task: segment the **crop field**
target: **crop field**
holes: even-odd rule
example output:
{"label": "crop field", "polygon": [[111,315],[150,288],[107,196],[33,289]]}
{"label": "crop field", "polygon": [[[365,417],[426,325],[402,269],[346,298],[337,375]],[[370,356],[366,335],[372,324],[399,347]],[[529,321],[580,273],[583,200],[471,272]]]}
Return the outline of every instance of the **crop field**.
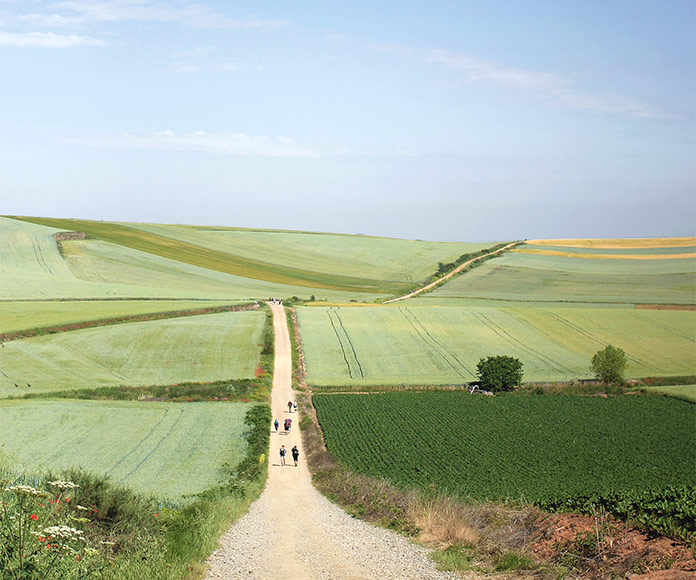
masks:
{"label": "crop field", "polygon": [[88,301],[48,301],[26,302],[18,301],[0,302],[0,334],[22,330],[127,316],[195,309],[234,304],[234,301],[223,301],[149,300],[90,300]]}
{"label": "crop field", "polygon": [[315,386],[347,386],[393,384],[462,384],[476,379],[476,365],[481,358],[501,354],[517,357],[524,363],[524,381],[556,381],[591,378],[589,366],[593,354],[608,344],[620,345],[629,357],[628,376],[684,375],[696,373],[696,312],[689,312],[588,308],[495,308],[394,306],[390,307],[305,307],[297,309],[309,382]]}
{"label": "crop field", "polygon": [[44,469],[64,469],[72,467],[84,467],[95,473],[109,475],[114,482],[122,483],[138,491],[174,499],[201,491],[221,480],[223,462],[233,467],[245,456],[244,415],[251,405],[243,403],[159,403],[96,401],[0,401],[0,455],[16,469],[34,472]]}
{"label": "crop field", "polygon": [[661,393],[662,394],[679,399],[696,403],[696,384],[691,385],[677,385],[657,387],[650,387],[646,389],[649,392]]}
{"label": "crop field", "polygon": [[400,283],[411,285],[433,274],[439,262],[448,263],[466,253],[472,253],[491,246],[496,243],[468,243],[436,242],[321,233],[296,232],[193,226],[149,224],[132,224],[135,228],[166,237],[257,259],[270,264],[286,264],[301,263],[304,269],[326,275],[337,275],[378,280],[383,284]]}
{"label": "crop field", "polygon": [[[61,229],[0,217],[0,300],[35,300],[101,298],[145,298],[247,300],[277,296],[301,296],[307,298],[319,290],[304,286],[292,286],[234,275],[120,245],[94,239],[62,241],[62,255],[53,237]],[[321,289],[321,297],[332,300],[375,299],[379,294],[354,291],[340,291]]]}
{"label": "crop field", "polygon": [[[35,224],[39,224],[62,230],[86,232],[89,237],[135,250],[224,273],[285,285],[370,294],[380,293],[385,294],[396,293],[410,289],[413,285],[412,265],[424,272],[436,262],[453,258],[474,248],[480,248],[480,244],[456,244],[390,240],[357,236],[315,235],[312,242],[303,241],[302,233],[279,233],[274,242],[267,237],[274,232],[265,232],[264,240],[251,240],[238,251],[237,242],[244,242],[244,236],[237,239],[211,235],[208,229],[157,226],[158,232],[163,227],[165,235],[128,224],[46,218],[17,218]],[[360,256],[367,261],[368,270],[380,277],[374,279],[361,267]],[[374,255],[380,256],[387,266],[386,274],[377,265]],[[395,262],[398,273],[389,270],[388,265]],[[277,248],[282,259],[274,258],[273,248]],[[255,251],[272,261],[265,261],[256,256]],[[335,267],[351,256],[345,266]],[[308,253],[308,248],[313,245],[314,250]],[[303,268],[295,267],[300,262]],[[270,242],[270,248],[263,246]],[[360,251],[355,251],[361,245]]]}
{"label": "crop field", "polygon": [[443,304],[447,299],[462,298],[479,301],[488,301],[493,305],[500,301],[571,303],[676,304],[696,304],[696,258],[677,258],[685,248],[677,248],[680,253],[670,253],[665,249],[659,249],[660,254],[655,254],[653,249],[633,249],[623,250],[624,259],[608,258],[602,252],[610,251],[616,257],[616,250],[582,249],[581,257],[571,257],[573,248],[564,248],[561,255],[526,253],[523,246],[522,251],[510,252],[501,257],[490,260],[481,266],[450,281],[431,292],[425,300],[432,304],[437,297]]}
{"label": "crop field", "polygon": [[313,399],[329,450],[355,471],[389,479],[401,486],[426,488],[432,483],[442,490],[479,499],[523,498],[538,501],[584,493],[650,489],[668,485],[696,485],[696,458],[693,453],[696,442],[696,405],[664,397],[626,397],[500,396],[491,398],[459,392],[397,392],[367,395],[315,395]]}
{"label": "crop field", "polygon": [[6,343],[0,351],[0,396],[11,396],[34,392],[118,385],[148,385],[253,378],[255,369],[259,363],[265,314],[259,311],[245,311],[181,318],[127,323],[18,340]]}

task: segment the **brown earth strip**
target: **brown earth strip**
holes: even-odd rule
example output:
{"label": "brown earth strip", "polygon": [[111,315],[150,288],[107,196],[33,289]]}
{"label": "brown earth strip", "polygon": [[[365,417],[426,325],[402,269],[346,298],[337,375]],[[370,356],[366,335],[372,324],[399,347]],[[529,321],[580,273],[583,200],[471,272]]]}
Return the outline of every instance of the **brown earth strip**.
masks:
{"label": "brown earth strip", "polygon": [[696,310],[696,304],[635,304],[634,308],[640,310],[663,310],[686,311],[691,311]]}

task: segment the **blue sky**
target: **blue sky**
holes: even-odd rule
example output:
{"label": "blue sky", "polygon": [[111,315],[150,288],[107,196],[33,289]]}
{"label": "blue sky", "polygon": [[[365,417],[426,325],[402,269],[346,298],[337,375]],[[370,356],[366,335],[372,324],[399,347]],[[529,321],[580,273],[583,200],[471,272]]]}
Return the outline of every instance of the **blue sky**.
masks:
{"label": "blue sky", "polygon": [[460,241],[549,237],[634,237],[696,234],[696,6],[693,0],[584,2],[566,1],[297,2],[253,2],[134,0],[0,0],[0,213],[9,214],[296,229]]}

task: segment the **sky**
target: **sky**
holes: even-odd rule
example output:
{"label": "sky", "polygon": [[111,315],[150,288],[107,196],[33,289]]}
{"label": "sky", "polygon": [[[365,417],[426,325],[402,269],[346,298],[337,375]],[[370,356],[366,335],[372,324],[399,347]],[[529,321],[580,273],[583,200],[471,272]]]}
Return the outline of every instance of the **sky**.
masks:
{"label": "sky", "polygon": [[570,237],[644,237],[696,235],[696,2],[675,0],[522,0],[267,2],[195,0],[0,0],[0,214],[325,231],[447,241],[475,241]]}

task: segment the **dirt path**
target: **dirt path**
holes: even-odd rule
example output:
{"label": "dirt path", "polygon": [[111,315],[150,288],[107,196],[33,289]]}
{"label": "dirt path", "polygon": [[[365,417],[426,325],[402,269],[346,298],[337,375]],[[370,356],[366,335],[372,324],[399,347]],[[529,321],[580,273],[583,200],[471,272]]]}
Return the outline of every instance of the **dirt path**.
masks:
{"label": "dirt path", "polygon": [[405,295],[385,301],[384,304],[387,304],[411,298],[421,293],[429,290],[444,281],[452,277],[469,265],[484,258],[503,252],[517,244],[519,242],[513,242],[505,246],[487,254],[474,258],[463,263],[447,274],[438,279],[433,282],[426,285]]}
{"label": "dirt path", "polygon": [[[235,579],[239,578],[283,580],[380,580],[408,578],[436,580],[460,577],[436,571],[425,549],[392,532],[374,527],[351,517],[329,501],[312,486],[310,474],[305,464],[297,412],[288,412],[287,402],[295,399],[291,381],[291,346],[283,306],[272,305],[275,334],[275,359],[271,406],[273,415],[280,423],[279,434],[272,433],[267,485],[263,493],[246,514],[222,537],[220,546],[209,560],[208,579]],[[296,444],[300,451],[299,467],[294,467],[290,452],[286,457],[286,467],[281,467],[278,450],[283,443],[289,451]],[[290,417],[294,422],[289,434],[283,433],[283,420]]]}

